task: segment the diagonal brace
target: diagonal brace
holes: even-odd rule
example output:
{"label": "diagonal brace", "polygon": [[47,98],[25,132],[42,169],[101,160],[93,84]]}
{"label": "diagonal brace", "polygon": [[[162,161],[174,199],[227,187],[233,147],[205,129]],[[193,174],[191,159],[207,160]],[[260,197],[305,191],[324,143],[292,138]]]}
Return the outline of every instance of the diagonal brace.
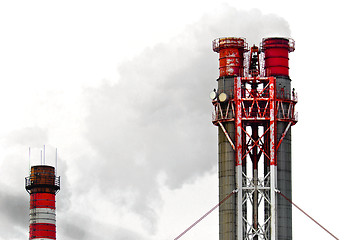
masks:
{"label": "diagonal brace", "polygon": [[284,132],[281,137],[281,138],[278,142],[278,144],[276,148],[276,151],[278,151],[278,149],[280,146],[280,145],[282,142],[290,127],[292,123],[293,122],[289,122],[289,123],[286,128]]}
{"label": "diagonal brace", "polygon": [[234,151],[235,151],[235,146],[233,142],[228,133],[221,122],[218,122],[219,125],[223,131],[227,139],[231,145]]}

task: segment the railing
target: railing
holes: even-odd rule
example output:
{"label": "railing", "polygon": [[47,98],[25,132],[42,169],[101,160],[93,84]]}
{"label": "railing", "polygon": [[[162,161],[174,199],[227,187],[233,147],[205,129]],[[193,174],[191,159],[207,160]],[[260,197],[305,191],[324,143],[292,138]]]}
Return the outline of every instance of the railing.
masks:
{"label": "railing", "polygon": [[226,121],[230,121],[234,120],[234,116],[235,118],[234,114],[223,115],[219,113],[212,113],[212,122],[220,121],[221,120]]}
{"label": "railing", "polygon": [[248,44],[246,43],[244,38],[227,37],[225,38],[218,38],[212,41],[212,46],[214,51],[218,52],[223,45],[227,48],[231,47],[242,48],[246,51],[248,50]]}
{"label": "railing", "polygon": [[53,186],[57,188],[60,188],[60,176],[56,177],[47,176],[45,177],[26,177],[25,180],[25,186],[27,189],[40,186]]}
{"label": "railing", "polygon": [[[246,107],[248,108],[242,108],[242,119],[261,119],[265,120],[270,118],[270,109],[268,108]],[[235,116],[235,115],[232,111],[228,111],[228,113],[217,111],[212,113],[212,122],[221,121],[230,121],[234,120]],[[279,111],[278,110],[276,118],[279,120],[293,121],[297,122],[298,120],[298,112],[294,113],[293,111],[289,112],[285,112]]]}
{"label": "railing", "polygon": [[[241,91],[245,91],[242,94],[242,98],[248,99],[259,98],[269,98],[269,90],[268,88],[260,89],[256,89],[242,88]],[[292,100],[290,101],[298,102],[298,94],[294,90],[290,91],[282,89],[276,91],[276,98],[282,100]],[[232,90],[225,91],[219,90],[217,93],[217,95],[224,93],[228,96],[228,99],[233,99],[234,97],[234,91]]]}
{"label": "railing", "polygon": [[289,121],[298,122],[298,114],[297,112],[293,114],[288,114],[284,115],[279,113],[277,117],[278,120],[285,121]]}

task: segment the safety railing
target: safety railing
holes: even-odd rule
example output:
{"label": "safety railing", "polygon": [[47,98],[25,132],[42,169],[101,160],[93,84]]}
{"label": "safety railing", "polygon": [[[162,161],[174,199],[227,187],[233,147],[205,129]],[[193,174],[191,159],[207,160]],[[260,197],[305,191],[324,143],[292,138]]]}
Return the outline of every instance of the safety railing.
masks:
{"label": "safety railing", "polygon": [[219,113],[212,113],[212,122],[223,121],[229,121],[234,120],[234,116],[235,118],[234,114],[223,115]]}
{"label": "safety railing", "polygon": [[45,177],[26,177],[25,180],[25,186],[27,189],[30,188],[40,186],[54,186],[58,188],[60,188],[60,176],[56,177],[57,176],[47,176]]}
{"label": "safety railing", "polygon": [[298,112],[296,112],[294,113],[286,114],[278,113],[277,118],[279,120],[283,121],[287,121],[298,122]]}

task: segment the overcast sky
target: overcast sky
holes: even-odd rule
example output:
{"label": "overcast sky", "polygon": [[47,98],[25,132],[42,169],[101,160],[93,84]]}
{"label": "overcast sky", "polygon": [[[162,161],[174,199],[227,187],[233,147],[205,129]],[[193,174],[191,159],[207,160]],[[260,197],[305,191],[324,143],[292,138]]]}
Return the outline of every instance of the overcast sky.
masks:
{"label": "overcast sky", "polygon": [[[353,239],[361,211],[357,198],[361,158],[359,153],[359,96],[361,81],[358,72],[361,53],[358,42],[361,36],[358,24],[361,20],[356,1],[344,1],[324,4],[313,1],[243,1],[140,0],[128,1],[0,1],[0,105],[1,113],[0,138],[0,240],[28,239],[28,219],[29,197],[24,188],[24,178],[29,173],[29,147],[31,147],[30,164],[40,164],[40,150],[46,144],[46,164],[55,165],[55,148],[58,149],[58,173],[61,177],[61,190],[57,196],[57,239],[62,240],[119,240],[162,240],[173,239],[218,202],[217,153],[217,129],[211,123],[212,107],[208,94],[215,87],[218,74],[218,55],[211,50],[212,39],[229,36],[245,37],[249,44],[259,44],[263,37],[275,36],[292,37],[296,43],[296,51],[290,54],[290,77],[299,97],[297,107],[299,122],[292,128],[293,148],[293,201],[341,239]],[[309,239],[333,239],[294,208],[293,230],[294,240]],[[216,211],[180,239],[218,240],[218,212]]]}

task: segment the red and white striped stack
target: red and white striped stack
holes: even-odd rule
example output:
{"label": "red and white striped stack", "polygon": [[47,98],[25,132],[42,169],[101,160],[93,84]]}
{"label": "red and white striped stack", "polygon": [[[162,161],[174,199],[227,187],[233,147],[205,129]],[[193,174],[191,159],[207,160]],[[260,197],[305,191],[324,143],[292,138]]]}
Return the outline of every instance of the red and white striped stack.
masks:
{"label": "red and white striped stack", "polygon": [[56,212],[55,214],[56,206],[55,195],[60,189],[60,178],[55,176],[55,168],[50,166],[38,165],[31,168],[30,176],[26,178],[26,189],[30,194],[30,213],[29,240],[52,240],[56,239]]}

